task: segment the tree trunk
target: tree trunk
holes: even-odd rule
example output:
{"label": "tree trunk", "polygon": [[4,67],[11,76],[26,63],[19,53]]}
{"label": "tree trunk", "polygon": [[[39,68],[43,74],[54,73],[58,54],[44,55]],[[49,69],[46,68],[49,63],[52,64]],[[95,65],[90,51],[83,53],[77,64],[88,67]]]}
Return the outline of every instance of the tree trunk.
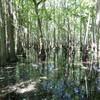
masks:
{"label": "tree trunk", "polygon": [[96,22],[97,26],[100,26],[100,0],[97,0],[96,9],[96,14],[97,12],[96,18]]}
{"label": "tree trunk", "polygon": [[9,58],[11,59],[8,59],[12,62],[15,62],[17,60],[15,54],[15,44],[14,35],[15,31],[14,27],[13,23],[14,25],[13,20],[13,15],[12,2],[11,4],[12,0],[7,0],[8,6],[8,13],[7,26],[7,33],[8,37],[9,47],[8,46],[9,50]]}
{"label": "tree trunk", "polygon": [[5,28],[5,18],[3,5],[3,1],[1,0],[0,1],[0,20],[1,18],[0,25],[0,65],[2,65],[6,64],[6,41]]}
{"label": "tree trunk", "polygon": [[100,32],[99,34],[100,30],[100,27],[99,29],[100,25],[100,0],[97,0],[97,6],[96,4],[97,10],[96,8],[97,13],[96,18],[97,30],[97,65],[99,65],[99,42],[100,38],[99,40],[100,37],[99,36]]}

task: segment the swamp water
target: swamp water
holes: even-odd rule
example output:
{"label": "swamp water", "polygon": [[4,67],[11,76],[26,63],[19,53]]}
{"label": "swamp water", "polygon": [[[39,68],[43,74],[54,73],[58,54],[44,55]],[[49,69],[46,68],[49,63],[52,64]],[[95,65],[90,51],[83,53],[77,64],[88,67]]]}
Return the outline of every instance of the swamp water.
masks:
{"label": "swamp water", "polygon": [[83,68],[81,65],[75,64],[67,64],[63,57],[64,56],[58,55],[54,57],[50,57],[53,58],[48,60],[42,64],[35,60],[32,62],[28,62],[26,61],[15,64],[9,65],[6,67],[1,67],[0,70],[0,100],[100,100],[100,73],[96,71],[91,71],[86,68],[87,67]]}

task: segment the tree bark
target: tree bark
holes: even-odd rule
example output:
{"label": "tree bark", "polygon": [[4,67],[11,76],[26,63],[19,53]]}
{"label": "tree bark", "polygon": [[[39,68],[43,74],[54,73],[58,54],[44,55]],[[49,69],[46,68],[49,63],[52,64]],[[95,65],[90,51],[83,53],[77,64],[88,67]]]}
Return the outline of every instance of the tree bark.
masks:
{"label": "tree bark", "polygon": [[5,28],[5,17],[3,5],[3,1],[1,0],[0,1],[0,20],[1,18],[0,23],[0,65],[2,65],[6,64],[6,41]]}
{"label": "tree bark", "polygon": [[96,22],[97,26],[100,26],[100,0],[97,0],[96,7],[96,14],[97,12],[96,17]]}
{"label": "tree bark", "polygon": [[9,51],[9,58],[11,59],[9,59],[11,62],[15,62],[17,59],[15,55],[15,38],[14,40],[15,30],[13,20],[13,15],[12,2],[11,4],[12,0],[7,0],[8,8],[8,13],[7,26],[7,31],[8,39],[9,47],[8,45]]}

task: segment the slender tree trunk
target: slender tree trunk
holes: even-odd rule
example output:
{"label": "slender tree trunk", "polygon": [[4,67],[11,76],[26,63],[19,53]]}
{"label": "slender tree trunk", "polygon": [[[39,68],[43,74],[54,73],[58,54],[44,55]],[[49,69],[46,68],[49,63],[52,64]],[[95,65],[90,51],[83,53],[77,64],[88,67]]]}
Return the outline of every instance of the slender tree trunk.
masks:
{"label": "slender tree trunk", "polygon": [[96,8],[97,6],[96,12],[97,10],[96,18],[97,30],[97,65],[99,65],[99,53],[100,55],[99,50],[99,45],[100,35],[99,37],[100,33],[99,34],[100,30],[100,0],[97,0],[97,3]]}
{"label": "slender tree trunk", "polygon": [[11,59],[8,59],[12,62],[16,61],[17,60],[15,54],[15,38],[14,40],[15,30],[13,20],[13,13],[12,4],[12,0],[7,0],[8,8],[8,13],[7,26],[7,31],[8,37],[9,47],[8,45],[9,51],[9,58]]}
{"label": "slender tree trunk", "polygon": [[0,20],[1,18],[0,23],[0,65],[2,65],[6,64],[6,41],[5,28],[5,20],[4,7],[3,9],[4,6],[3,5],[4,1],[0,0]]}
{"label": "slender tree trunk", "polygon": [[[35,9],[35,12],[37,16],[37,24],[38,24],[38,28],[39,28],[39,45],[40,45],[40,52],[42,48],[42,45],[43,45],[43,33],[42,33],[42,24],[39,16],[39,10],[38,7],[39,5],[43,0],[40,0],[40,2],[37,2],[37,0],[33,0],[34,6],[36,7],[34,9]],[[45,1],[45,0],[44,1]]]}
{"label": "slender tree trunk", "polygon": [[97,0],[96,9],[97,14],[96,15],[96,22],[97,26],[100,26],[100,0]]}

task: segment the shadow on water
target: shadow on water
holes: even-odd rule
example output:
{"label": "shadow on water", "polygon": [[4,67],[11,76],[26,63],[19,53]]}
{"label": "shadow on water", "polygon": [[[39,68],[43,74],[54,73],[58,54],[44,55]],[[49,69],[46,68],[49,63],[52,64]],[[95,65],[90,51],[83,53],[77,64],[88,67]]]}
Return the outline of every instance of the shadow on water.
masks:
{"label": "shadow on water", "polygon": [[97,71],[97,75],[95,78],[91,78],[94,73],[90,74],[90,78],[89,75],[88,75],[90,71],[85,68],[82,68],[81,66],[70,64],[72,65],[67,65],[65,60],[62,56],[57,54],[57,58],[55,55],[55,59],[53,62],[53,57],[50,58],[50,60],[44,62],[36,63],[28,63],[22,62],[15,65],[10,65],[7,67],[1,68],[0,73],[0,100],[99,100],[100,98],[100,73],[98,72]]}

